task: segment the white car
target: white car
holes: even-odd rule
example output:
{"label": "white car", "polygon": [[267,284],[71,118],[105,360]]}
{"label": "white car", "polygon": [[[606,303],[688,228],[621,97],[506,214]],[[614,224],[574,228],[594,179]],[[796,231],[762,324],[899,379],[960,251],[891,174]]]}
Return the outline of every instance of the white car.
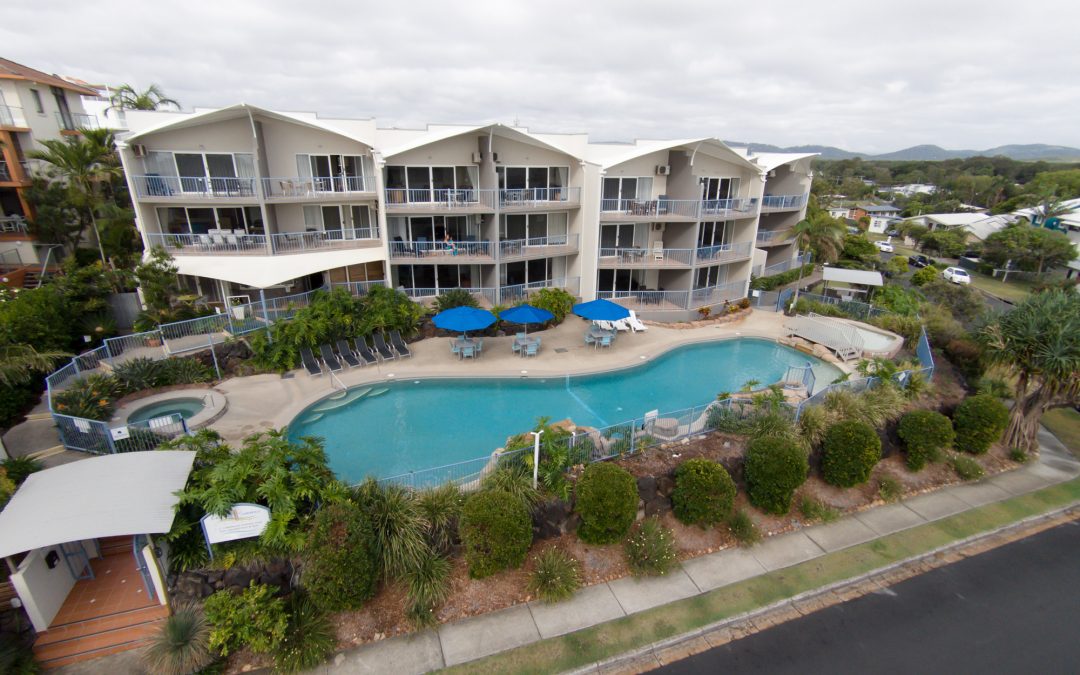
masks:
{"label": "white car", "polygon": [[877,241],[873,244],[882,252],[887,252],[891,253],[894,252],[894,248],[892,244],[887,241]]}
{"label": "white car", "polygon": [[966,285],[971,283],[971,277],[965,269],[957,267],[948,267],[943,271],[942,276],[945,280],[951,281],[953,283]]}

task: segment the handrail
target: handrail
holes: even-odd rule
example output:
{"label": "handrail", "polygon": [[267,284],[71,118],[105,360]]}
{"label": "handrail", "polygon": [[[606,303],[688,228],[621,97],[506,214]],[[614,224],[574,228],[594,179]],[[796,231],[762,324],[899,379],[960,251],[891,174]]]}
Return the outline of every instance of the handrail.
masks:
{"label": "handrail", "polygon": [[267,177],[262,179],[263,193],[268,199],[285,198],[313,198],[352,193],[371,193],[376,191],[376,182],[374,176],[359,175],[360,176],[298,177]]}
{"label": "handrail", "polygon": [[548,248],[563,248],[568,247],[576,249],[578,245],[578,234],[564,234],[544,237],[537,237],[524,239],[500,240],[499,245],[499,257],[511,257],[527,255],[535,253],[544,253],[544,251],[529,251],[525,249],[535,248],[539,249]]}
{"label": "handrail", "polygon": [[580,187],[554,187],[547,188],[499,189],[499,202],[502,207],[512,208],[516,206],[549,205],[553,203],[578,203],[580,199]]}
{"label": "handrail", "polygon": [[494,209],[497,190],[468,188],[456,189],[419,189],[385,188],[385,195],[387,209],[428,208],[447,210],[485,208]]}
{"label": "handrail", "polygon": [[455,241],[451,244],[447,242],[422,240],[418,241],[395,241],[390,242],[390,253],[392,257],[420,258],[430,256],[488,257],[492,257],[492,246],[490,241]]}
{"label": "handrail", "polygon": [[138,198],[166,198],[187,199],[196,198],[219,199],[243,199],[253,202],[257,199],[257,179],[253,177],[229,177],[137,175],[131,178]]}

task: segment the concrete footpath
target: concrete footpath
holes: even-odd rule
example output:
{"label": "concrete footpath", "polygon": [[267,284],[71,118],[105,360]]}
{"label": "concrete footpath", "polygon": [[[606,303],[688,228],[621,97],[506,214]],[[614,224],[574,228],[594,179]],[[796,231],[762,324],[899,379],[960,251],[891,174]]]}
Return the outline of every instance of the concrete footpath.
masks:
{"label": "concrete footpath", "polygon": [[665,577],[642,579],[625,578],[584,588],[571,599],[554,605],[533,601],[496,612],[443,625],[435,629],[360,646],[337,655],[331,662],[310,672],[331,674],[360,673],[421,673],[461,664],[548,638],[559,636],[703,593],[782,568],[800,564],[840,550],[982,506],[1039,490],[1080,476],[1080,462],[1050,433],[1040,430],[1041,457],[1026,467],[974,483],[959,485],[847,516],[835,522],[806,528],[769,538],[757,547],[728,549],[686,561],[680,569]]}

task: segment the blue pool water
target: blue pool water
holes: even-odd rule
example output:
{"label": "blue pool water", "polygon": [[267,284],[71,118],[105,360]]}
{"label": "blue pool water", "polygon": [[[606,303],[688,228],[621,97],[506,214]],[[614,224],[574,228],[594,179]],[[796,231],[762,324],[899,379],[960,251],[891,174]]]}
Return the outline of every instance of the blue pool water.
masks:
{"label": "blue pool water", "polygon": [[331,466],[340,479],[353,484],[370,475],[382,478],[486,456],[506,442],[507,437],[533,428],[538,417],[547,415],[553,422],[569,418],[581,426],[602,427],[642,417],[650,410],[674,411],[708,403],[722,391],[736,391],[750,379],[766,385],[782,379],[789,365],[814,364],[820,388],[840,371],[816,359],[770,341],[746,338],[683,346],[639,366],[603,374],[544,379],[534,378],[433,379],[390,381],[356,387],[337,399],[324,399],[299,414],[290,426],[290,437],[322,436]]}

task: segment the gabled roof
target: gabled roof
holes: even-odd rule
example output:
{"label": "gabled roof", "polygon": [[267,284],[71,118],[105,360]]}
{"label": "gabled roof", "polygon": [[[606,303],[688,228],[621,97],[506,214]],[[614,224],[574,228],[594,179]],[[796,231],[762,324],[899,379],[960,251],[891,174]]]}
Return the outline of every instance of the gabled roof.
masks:
{"label": "gabled roof", "polygon": [[164,533],[170,531],[179,497],[175,494],[185,487],[196,453],[188,451],[148,451],[106,455],[80,460],[31,474],[19,488],[0,514],[0,558],[57,544],[114,536]]}
{"label": "gabled roof", "polygon": [[793,163],[800,160],[815,157],[821,153],[786,153],[764,152],[754,152],[748,147],[729,146],[734,151],[742,154],[766,171],[771,171],[781,166]]}
{"label": "gabled roof", "polygon": [[382,149],[381,153],[384,158],[389,158],[419,148],[448,139],[468,134],[483,133],[489,133],[535,146],[569,155],[577,159],[583,159],[567,149],[551,143],[525,131],[499,123],[480,125],[465,125],[450,127],[441,127],[418,135],[399,145]]}
{"label": "gabled roof", "polygon": [[45,73],[5,58],[0,58],[0,79],[21,80],[49,86],[54,86],[86,96],[96,96],[100,94],[95,90],[66,81],[58,76]]}
{"label": "gabled roof", "polygon": [[884,213],[900,212],[900,209],[890,204],[879,204],[861,203],[857,205],[857,207],[869,213],[873,212]]}
{"label": "gabled roof", "polygon": [[370,146],[374,146],[374,139],[361,137],[353,133],[338,128],[331,124],[308,115],[273,111],[244,103],[240,103],[222,108],[192,113],[165,113],[163,123],[126,136],[122,140],[129,142],[146,136],[164,131],[187,128],[204,124],[247,117],[250,114],[304,126],[338,135]]}
{"label": "gabled roof", "polygon": [[961,227],[984,219],[988,216],[984,213],[961,212],[957,213],[923,214],[917,217],[944,227]]}
{"label": "gabled roof", "polygon": [[300,253],[277,256],[247,255],[230,257],[225,265],[220,256],[178,256],[172,260],[179,274],[223,280],[255,288],[266,288],[326,270],[382,260],[385,254],[381,247],[341,249]]}
{"label": "gabled roof", "polygon": [[655,152],[683,147],[707,152],[712,149],[711,154],[751,169],[760,174],[764,169],[750,160],[744,155],[714,137],[667,140],[637,140],[633,145],[613,144],[589,144],[589,159],[606,169],[617,165]]}

